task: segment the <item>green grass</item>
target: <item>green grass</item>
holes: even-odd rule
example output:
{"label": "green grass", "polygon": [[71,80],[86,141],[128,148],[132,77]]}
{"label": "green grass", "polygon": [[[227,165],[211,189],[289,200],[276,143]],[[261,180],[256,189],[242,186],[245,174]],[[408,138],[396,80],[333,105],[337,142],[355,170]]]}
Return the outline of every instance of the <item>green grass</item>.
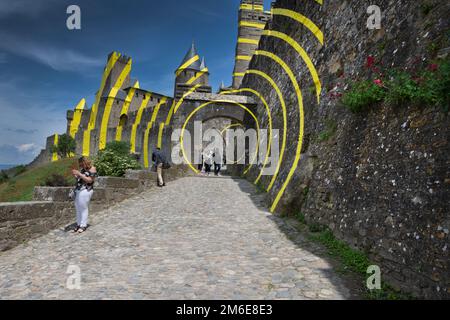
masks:
{"label": "green grass", "polygon": [[367,256],[363,253],[357,250],[352,249],[345,243],[341,241],[336,239],[332,232],[329,230],[325,230],[321,229],[323,230],[311,235],[311,239],[324,245],[328,250],[329,255],[338,258],[342,263],[344,268],[361,274],[366,274],[368,268],[371,264]]}
{"label": "green grass", "polygon": [[8,202],[31,201],[33,195],[34,187],[45,183],[46,179],[53,174],[59,174],[65,177],[70,181],[72,181],[71,170],[72,166],[76,164],[76,159],[65,159],[57,162],[46,164],[33,169],[28,170],[10,179],[6,182],[0,185],[0,202]]}
{"label": "green grass", "polygon": [[342,103],[349,109],[353,112],[357,113],[362,111],[368,107],[383,101],[385,94],[384,89],[377,85],[373,81],[369,80],[363,80],[365,81],[353,82],[351,85],[351,89],[345,93],[342,98]]}
{"label": "green grass", "polygon": [[257,194],[263,194],[267,193],[267,191],[263,184],[260,181],[255,185],[257,190]]}
{"label": "green grass", "polygon": [[330,120],[330,119],[326,121],[325,125],[325,129],[319,134],[318,139],[321,142],[325,142],[329,140],[330,140],[330,138],[334,136],[337,130],[337,124],[334,120]]}
{"label": "green grass", "polygon": [[317,223],[307,224],[304,213],[299,213],[294,216],[301,224],[300,230],[305,231],[309,230],[308,239],[316,243],[323,245],[327,250],[328,255],[340,263],[340,265],[336,270],[337,273],[347,274],[351,272],[357,276],[362,278],[361,285],[361,290],[365,298],[371,300],[409,300],[414,299],[412,296],[395,290],[386,282],[382,282],[381,290],[368,290],[366,286],[366,281],[368,276],[367,271],[369,267],[373,264],[365,253],[352,248],[344,242],[336,238],[331,231],[325,226]]}
{"label": "green grass", "polygon": [[300,212],[300,213],[297,214],[296,217],[298,221],[302,224],[306,225],[306,222],[304,214]]}

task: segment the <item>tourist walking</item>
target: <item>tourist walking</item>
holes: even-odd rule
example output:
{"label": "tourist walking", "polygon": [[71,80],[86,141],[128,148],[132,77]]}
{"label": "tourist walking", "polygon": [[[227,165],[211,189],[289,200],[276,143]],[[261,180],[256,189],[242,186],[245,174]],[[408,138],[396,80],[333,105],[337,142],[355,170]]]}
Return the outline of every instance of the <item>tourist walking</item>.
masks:
{"label": "tourist walking", "polygon": [[165,156],[159,147],[156,147],[153,152],[152,156],[152,160],[154,163],[154,167],[156,168],[157,176],[157,183],[158,187],[162,187],[166,186],[163,176],[163,169],[167,169],[170,167],[167,161]]}
{"label": "tourist walking", "polygon": [[211,151],[207,151],[204,156],[205,175],[209,176],[211,172],[211,168],[213,164],[213,152]]}
{"label": "tourist walking", "polygon": [[203,171],[204,163],[204,157],[202,152],[200,162],[198,165],[198,171],[201,173]]}
{"label": "tourist walking", "polygon": [[214,170],[215,176],[219,176],[222,167],[223,161],[222,153],[219,148],[215,148],[213,156],[214,164]]}
{"label": "tourist walking", "polygon": [[97,171],[90,160],[85,157],[83,157],[78,160],[79,166],[79,170],[74,169],[72,172],[73,176],[77,179],[77,182],[75,190],[75,199],[74,199],[76,211],[77,225],[73,232],[77,233],[81,233],[85,232],[88,226],[89,209],[89,205],[94,191],[94,183],[97,176]]}

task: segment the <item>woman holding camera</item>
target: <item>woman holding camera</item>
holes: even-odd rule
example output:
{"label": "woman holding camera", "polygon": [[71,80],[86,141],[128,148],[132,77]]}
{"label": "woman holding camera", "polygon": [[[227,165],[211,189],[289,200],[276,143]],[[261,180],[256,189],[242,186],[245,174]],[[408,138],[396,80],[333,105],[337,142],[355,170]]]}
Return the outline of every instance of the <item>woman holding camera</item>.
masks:
{"label": "woman holding camera", "polygon": [[97,171],[90,160],[84,157],[83,157],[78,160],[80,170],[72,170],[72,174],[77,180],[77,184],[75,190],[75,204],[77,216],[77,225],[75,229],[74,228],[74,233],[81,233],[85,232],[88,226],[89,204],[93,194],[94,185],[95,179],[97,176]]}

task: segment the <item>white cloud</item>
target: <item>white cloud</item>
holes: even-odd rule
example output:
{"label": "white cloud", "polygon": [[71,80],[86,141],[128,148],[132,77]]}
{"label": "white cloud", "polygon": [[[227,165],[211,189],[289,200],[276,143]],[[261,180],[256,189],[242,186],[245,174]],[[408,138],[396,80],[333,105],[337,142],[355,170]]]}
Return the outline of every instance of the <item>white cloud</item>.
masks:
{"label": "white cloud", "polygon": [[4,33],[0,33],[0,37],[2,40],[0,43],[0,49],[10,52],[12,54],[30,59],[50,67],[51,68],[58,71],[69,71],[82,72],[93,67],[100,67],[104,65],[104,59],[94,58],[72,50],[63,48],[59,48],[19,37],[14,37]]}
{"label": "white cloud", "polygon": [[27,153],[33,151],[37,148],[36,144],[32,143],[28,143],[30,144],[24,144],[16,146],[17,150],[21,153]]}
{"label": "white cloud", "polygon": [[20,152],[17,147],[9,144],[0,145],[0,164],[13,164],[11,165],[28,164],[39,154],[40,150],[37,148],[33,149],[28,152]]}

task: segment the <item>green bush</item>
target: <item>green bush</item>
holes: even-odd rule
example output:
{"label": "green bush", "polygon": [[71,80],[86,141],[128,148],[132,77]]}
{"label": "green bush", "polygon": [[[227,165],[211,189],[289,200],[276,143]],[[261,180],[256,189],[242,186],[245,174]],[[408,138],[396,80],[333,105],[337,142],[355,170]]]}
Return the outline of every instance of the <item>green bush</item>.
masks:
{"label": "green bush", "polygon": [[66,187],[74,185],[74,183],[69,182],[64,175],[60,174],[53,174],[46,178],[46,179],[42,185],[48,187]]}
{"label": "green bush", "polygon": [[391,75],[390,80],[386,83],[387,91],[385,99],[386,102],[391,105],[400,105],[406,102],[415,101],[419,97],[419,93],[418,84],[412,79],[411,75],[405,72],[396,71]]}
{"label": "green bush", "polygon": [[124,177],[126,170],[135,170],[141,168],[140,164],[129,154],[129,148],[125,149],[124,147],[129,145],[128,144],[118,143],[112,143],[107,145],[105,149],[99,152],[97,157],[94,162],[98,172],[101,176]]}
{"label": "green bush", "polygon": [[109,150],[119,155],[123,155],[125,156],[130,154],[130,144],[126,142],[120,141],[114,141],[107,144],[105,150]]}
{"label": "green bush", "polygon": [[[420,83],[417,94],[417,99],[421,102],[427,105],[436,106],[440,106],[444,107],[447,112],[450,102],[450,61],[446,61],[439,65],[432,65],[432,68],[423,72],[420,78]],[[435,71],[432,70],[436,67]]]}
{"label": "green bush", "polygon": [[8,181],[9,180],[9,176],[7,174],[3,169],[0,173],[0,184]]}
{"label": "green bush", "polygon": [[[390,72],[385,82],[379,79],[374,81],[370,80],[355,82],[350,85],[351,89],[342,95],[342,103],[354,112],[359,112],[369,106],[382,101],[390,105],[402,105],[406,103],[421,104],[428,106],[442,106],[447,113],[450,103],[450,62],[448,59],[439,61],[434,64],[429,65],[427,69],[415,73],[414,76],[405,71],[395,70]],[[329,137],[326,131],[318,138],[324,140]]]}
{"label": "green bush", "polygon": [[351,83],[351,89],[343,95],[342,99],[342,103],[347,107],[353,112],[360,112],[366,107],[382,101],[385,95],[385,92],[383,88],[372,81],[367,80],[367,81],[357,82]]}

